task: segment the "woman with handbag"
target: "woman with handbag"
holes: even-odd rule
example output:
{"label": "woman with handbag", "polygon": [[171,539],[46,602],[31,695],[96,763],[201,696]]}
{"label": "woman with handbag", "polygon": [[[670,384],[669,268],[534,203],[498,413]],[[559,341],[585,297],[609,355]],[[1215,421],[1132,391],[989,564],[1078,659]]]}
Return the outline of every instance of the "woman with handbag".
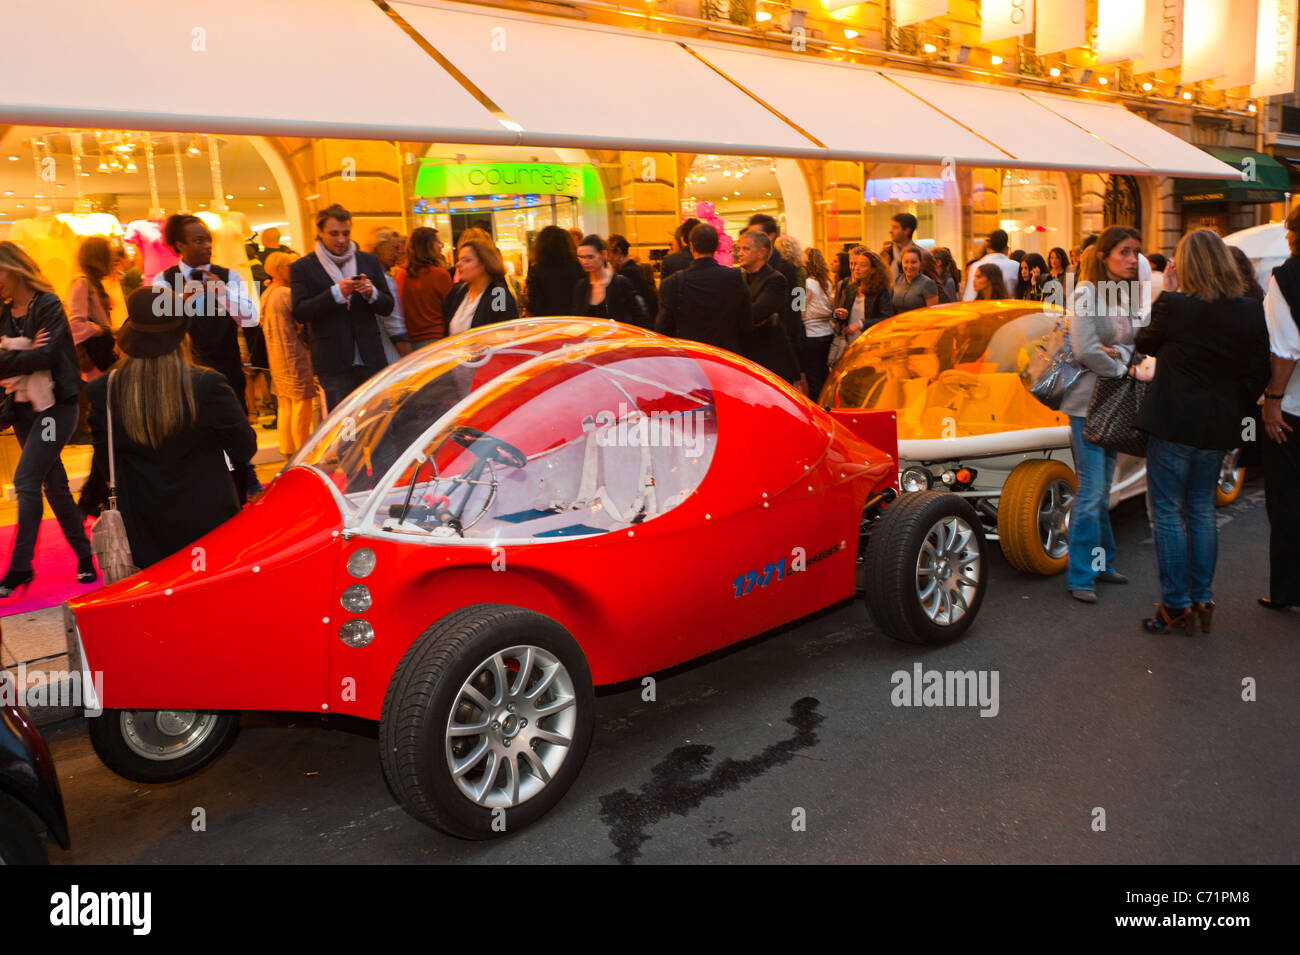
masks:
{"label": "woman with handbag", "polygon": [[12,424],[22,450],[13,481],[18,500],[18,524],[7,572],[0,580],[0,598],[9,597],[34,579],[32,560],[43,512],[42,487],[64,535],[78,559],[77,581],[92,583],[98,576],[80,513],[70,491],[60,453],[77,426],[81,380],[76,349],[63,306],[37,264],[17,244],[0,241],[0,332],[4,337],[31,339],[31,348],[0,350],[0,379],[47,372],[52,382],[52,394],[40,401],[20,400],[22,395],[35,396],[37,389],[18,389],[3,402],[5,420]]}
{"label": "woman with handbag", "polygon": [[[184,548],[239,512],[240,504],[226,459],[237,465],[249,463],[257,449],[256,435],[224,375],[190,363],[186,338],[189,322],[173,290],[160,287],[139,289],[127,299],[127,318],[118,335],[118,344],[125,357],[110,374],[87,385],[94,450],[93,469],[106,479],[110,473],[109,459],[112,455],[116,494],[135,567],[144,568]],[[110,391],[112,431],[108,427]]]}
{"label": "woman with handbag", "polygon": [[102,236],[87,236],[79,246],[77,257],[80,274],[72,280],[68,293],[68,318],[73,340],[76,345],[82,377],[87,382],[97,378],[113,365],[117,358],[111,320],[112,302],[104,283],[113,270],[113,251],[108,239]]}
{"label": "woman with handbag", "polygon": [[1109,515],[1110,490],[1118,452],[1090,443],[1083,433],[1088,406],[1098,377],[1119,377],[1126,374],[1135,334],[1134,320],[1141,302],[1130,286],[1137,279],[1140,236],[1133,228],[1112,225],[1082,254],[1068,326],[1074,358],[1084,369],[1063,394],[1059,410],[1070,418],[1072,454],[1079,485],[1071,506],[1067,587],[1072,597],[1086,603],[1097,603],[1095,581],[1124,584],[1128,578],[1114,569],[1115,543]]}
{"label": "woman with handbag", "polygon": [[1166,273],[1164,293],[1154,302],[1151,324],[1136,335],[1136,349],[1153,357],[1134,370],[1137,378],[1146,378],[1153,363],[1155,372],[1138,412],[1137,426],[1147,433],[1147,487],[1150,500],[1161,591],[1157,614],[1141,622],[1145,631],[1162,635],[1180,627],[1190,637],[1198,624],[1208,634],[1215,605],[1211,589],[1217,553],[1216,487],[1224,453],[1242,443],[1243,422],[1265,387],[1269,374],[1269,336],[1262,303],[1248,296],[1227,245],[1212,229],[1198,229],[1184,236]]}

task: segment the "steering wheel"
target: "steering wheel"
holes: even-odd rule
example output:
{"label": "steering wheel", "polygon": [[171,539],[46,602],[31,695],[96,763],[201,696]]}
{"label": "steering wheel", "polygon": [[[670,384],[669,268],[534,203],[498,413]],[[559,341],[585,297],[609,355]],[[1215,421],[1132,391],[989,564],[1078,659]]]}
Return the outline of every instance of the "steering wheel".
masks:
{"label": "steering wheel", "polygon": [[497,462],[515,468],[524,468],[528,462],[526,456],[514,446],[498,438],[474,428],[466,426],[457,426],[451,433],[451,439],[471,452],[481,460]]}

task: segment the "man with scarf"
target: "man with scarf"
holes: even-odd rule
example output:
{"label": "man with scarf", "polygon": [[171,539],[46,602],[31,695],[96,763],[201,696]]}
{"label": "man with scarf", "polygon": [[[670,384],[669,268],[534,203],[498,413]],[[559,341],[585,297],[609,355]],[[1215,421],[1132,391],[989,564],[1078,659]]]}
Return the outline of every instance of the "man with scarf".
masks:
{"label": "man with scarf", "polygon": [[376,317],[392,314],[395,305],[379,260],[360,250],[351,239],[351,213],[336,203],[316,213],[317,240],[314,252],[295,261],[289,268],[293,319],[309,328],[312,367],[324,391],[328,412],[387,364]]}
{"label": "man with scarf", "polygon": [[1271,376],[1265,392],[1261,417],[1264,429],[1264,459],[1266,506],[1270,527],[1270,596],[1258,598],[1261,605],[1282,611],[1289,606],[1300,606],[1300,371],[1296,370],[1300,357],[1300,204],[1292,208],[1285,221],[1291,257],[1272,272],[1264,305],[1270,339]]}

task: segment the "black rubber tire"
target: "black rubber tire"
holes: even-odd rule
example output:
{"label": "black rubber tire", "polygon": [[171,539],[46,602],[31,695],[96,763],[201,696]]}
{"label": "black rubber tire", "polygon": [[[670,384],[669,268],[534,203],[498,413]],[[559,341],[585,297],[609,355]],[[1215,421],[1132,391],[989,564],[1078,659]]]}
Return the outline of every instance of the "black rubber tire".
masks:
{"label": "black rubber tire", "polygon": [[6,794],[0,793],[0,865],[49,865],[48,855],[38,832],[33,830],[30,819],[32,814]]}
{"label": "black rubber tire", "polygon": [[[589,748],[594,725],[594,691],[589,667],[580,646],[562,626],[542,614],[507,605],[487,604],[464,608],[431,625],[410,647],[398,667],[386,692],[380,724],[380,754],[385,776],[397,800],[412,816],[455,837],[478,840],[494,838],[529,826],[556,805],[579,774]],[[573,680],[577,711],[572,747],[554,776],[540,793],[505,812],[505,832],[492,826],[499,817],[491,809],[474,803],[458,789],[448,768],[444,734],[450,710],[462,685],[490,654],[524,643],[547,650],[560,660]]]}
{"label": "black rubber tire", "polygon": [[239,712],[217,712],[217,725],[197,749],[178,758],[167,760],[153,760],[142,756],[129,747],[124,737],[121,722],[123,715],[129,712],[144,712],[113,709],[105,709],[100,716],[87,718],[90,739],[94,750],[102,762],[116,774],[132,781],[147,783],[171,782],[190,776],[218,758],[233,742],[239,727]]}
{"label": "black rubber tire", "polygon": [[1003,555],[1012,566],[1025,573],[1049,576],[1063,572],[1068,565],[1068,551],[1059,558],[1052,558],[1043,546],[1038,525],[1038,512],[1041,499],[1049,484],[1064,479],[1077,494],[1077,477],[1071,468],[1059,460],[1035,459],[1021,462],[1014,468],[1004,483],[998,505],[998,535]]}
{"label": "black rubber tire", "polygon": [[[946,643],[958,639],[976,619],[987,587],[988,575],[988,550],[980,519],[972,506],[959,495],[936,491],[922,491],[903,494],[888,506],[873,528],[866,555],[865,601],[872,619],[883,632],[900,641],[930,645]],[[980,555],[979,580],[968,610],[955,624],[937,625],[926,615],[917,593],[917,560],[927,533],[942,518],[958,516],[972,529]]]}

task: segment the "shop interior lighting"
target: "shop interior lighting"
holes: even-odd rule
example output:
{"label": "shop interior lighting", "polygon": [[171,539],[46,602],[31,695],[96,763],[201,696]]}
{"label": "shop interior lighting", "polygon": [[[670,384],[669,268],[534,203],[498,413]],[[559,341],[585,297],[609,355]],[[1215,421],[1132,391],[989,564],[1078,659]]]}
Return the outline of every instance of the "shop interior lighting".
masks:
{"label": "shop interior lighting", "polygon": [[1184,91],[1181,97],[1185,100],[1190,100],[1193,98],[1193,94],[1189,91]]}
{"label": "shop interior lighting", "polygon": [[1052,67],[1049,71],[1049,75],[1055,78],[1061,76],[1061,70],[1056,67]]}
{"label": "shop interior lighting", "polygon": [[1257,111],[1256,105],[1254,103],[1250,103],[1247,107],[1248,111],[1253,113]]}
{"label": "shop interior lighting", "polygon": [[772,18],[772,14],[764,11],[758,11],[755,15],[756,22],[760,23],[769,22]]}
{"label": "shop interior lighting", "polygon": [[1141,85],[1144,92],[1150,92],[1153,88],[1153,84],[1149,82],[1145,82]]}
{"label": "shop interior lighting", "polygon": [[846,39],[851,40],[855,39],[858,35],[858,31],[851,29],[847,28],[843,31]]}
{"label": "shop interior lighting", "polygon": [[1004,61],[1002,57],[997,55],[991,56],[991,61],[992,65],[997,66],[1001,65]]}
{"label": "shop interior lighting", "polygon": [[924,52],[927,54],[932,54],[937,53],[938,49],[936,45],[932,43],[925,43],[923,46]]}

